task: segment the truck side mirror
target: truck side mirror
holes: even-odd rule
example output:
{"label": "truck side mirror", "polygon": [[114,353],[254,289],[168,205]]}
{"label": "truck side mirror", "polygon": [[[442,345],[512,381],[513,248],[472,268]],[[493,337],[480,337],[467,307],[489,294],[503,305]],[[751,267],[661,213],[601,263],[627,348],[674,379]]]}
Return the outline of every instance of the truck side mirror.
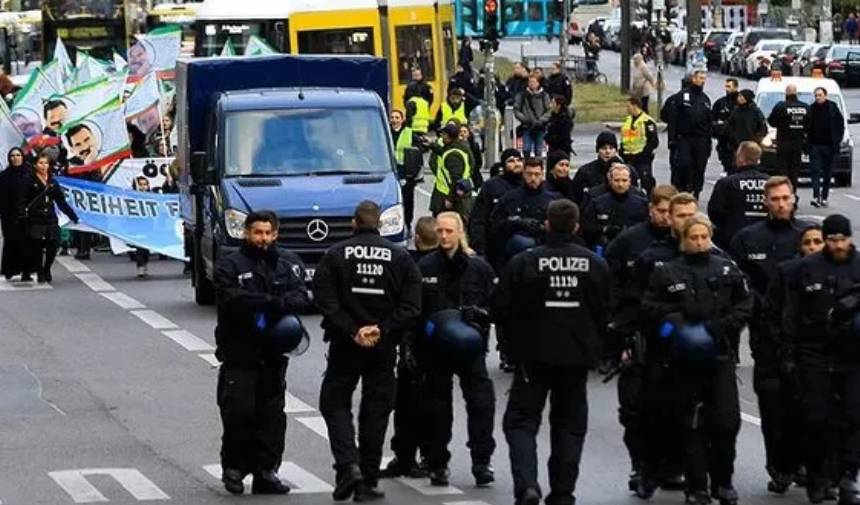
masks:
{"label": "truck side mirror", "polygon": [[207,184],[208,164],[207,154],[204,152],[193,152],[191,156],[191,174],[193,181],[197,184]]}
{"label": "truck side mirror", "polygon": [[404,150],[404,162],[403,160],[404,176],[407,179],[415,179],[419,177],[423,164],[423,156],[420,150],[413,147],[409,147]]}

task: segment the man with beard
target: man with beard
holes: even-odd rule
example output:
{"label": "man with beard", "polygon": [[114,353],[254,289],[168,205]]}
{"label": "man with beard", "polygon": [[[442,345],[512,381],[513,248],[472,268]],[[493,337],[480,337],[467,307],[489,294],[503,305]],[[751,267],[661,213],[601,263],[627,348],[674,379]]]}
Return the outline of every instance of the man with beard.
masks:
{"label": "man with beard", "polygon": [[712,120],[711,102],[703,89],[706,79],[706,73],[701,70],[695,70],[690,77],[689,84],[670,99],[662,110],[661,117],[669,126],[669,136],[671,181],[680,191],[691,192],[698,198],[704,185],[704,173],[711,150]]}
{"label": "man with beard", "polygon": [[583,215],[583,236],[588,246],[602,255],[603,248],[626,228],[647,220],[648,216],[648,204],[646,199],[631,190],[631,171],[629,167],[618,163],[612,167],[608,175],[609,191],[595,198],[590,200]]}
{"label": "man with beard", "polygon": [[727,127],[728,120],[737,104],[738,88],[738,80],[734,78],[729,78],[725,80],[724,87],[726,94],[714,102],[712,113],[714,120],[714,135],[717,140],[717,154],[725,172],[730,173],[733,171],[734,165],[735,150],[730,132]]}

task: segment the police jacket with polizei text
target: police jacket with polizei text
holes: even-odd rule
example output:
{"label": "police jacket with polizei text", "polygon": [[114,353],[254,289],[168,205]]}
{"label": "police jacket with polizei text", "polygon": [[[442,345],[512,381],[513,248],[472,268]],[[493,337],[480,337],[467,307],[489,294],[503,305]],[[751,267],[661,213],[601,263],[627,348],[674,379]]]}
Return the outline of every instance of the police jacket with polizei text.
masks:
{"label": "police jacket with polizei text", "polygon": [[494,208],[503,195],[516,188],[522,184],[522,175],[510,172],[504,172],[487,181],[482,185],[474,202],[469,221],[469,232],[470,244],[478,254],[485,255],[489,252],[490,217]]}
{"label": "police jacket with polizei text", "polygon": [[408,251],[382,238],[376,230],[358,230],[353,237],[329,248],[315,271],[313,286],[315,302],[323,317],[322,325],[326,340],[336,346],[359,352],[363,349],[352,341],[358,329],[368,325],[378,325],[381,332],[381,348],[394,348],[404,331],[413,325],[420,314],[421,302],[421,275]]}
{"label": "police jacket with polizei text", "polygon": [[589,247],[605,246],[627,228],[634,225],[648,220],[648,201],[630,189],[621,195],[610,191],[590,200],[583,214],[582,223],[583,236]]}
{"label": "police jacket with polizei text", "polygon": [[571,242],[573,238],[550,233],[545,244],[519,254],[510,261],[502,273],[495,300],[496,319],[506,325],[506,338],[511,347],[509,356],[520,363],[530,365],[536,364],[562,366],[592,367],[601,355],[609,300],[609,272],[605,261],[592,252]]}
{"label": "police jacket with polizei text", "polygon": [[218,259],[215,266],[214,281],[217,301],[216,356],[223,363],[236,366],[256,367],[267,357],[264,350],[262,330],[257,325],[257,317],[262,314],[268,324],[274,324],[283,315],[300,313],[308,308],[310,302],[304,280],[304,268],[299,257],[290,252],[273,247],[263,249],[244,243],[238,251]]}
{"label": "police jacket with polizei text", "polygon": [[860,282],[860,256],[854,249],[845,262],[839,263],[825,250],[801,259],[793,275],[787,279],[785,307],[783,314],[783,327],[787,341],[792,344],[804,359],[816,362],[848,361],[860,364],[860,345],[855,339],[837,338],[828,331],[828,314],[841,294],[847,291]]}
{"label": "police jacket with polizei text", "polygon": [[805,135],[805,128],[808,112],[808,106],[805,102],[800,101],[795,98],[777,103],[772,110],[768,118],[768,123],[777,130],[776,140],[779,148],[789,150],[802,151]]}
{"label": "police jacket with polizei text", "polygon": [[763,172],[759,170],[758,166],[739,168],[737,173],[724,177],[717,181],[708,204],[708,214],[715,227],[714,234],[714,242],[723,249],[728,249],[732,237],[741,229],[767,217],[767,212],[764,205],[764,186],[769,176]]}
{"label": "police jacket with polizei text", "polygon": [[491,214],[491,239],[494,244],[499,244],[503,247],[512,236],[518,234],[530,236],[536,239],[542,238],[544,232],[538,229],[545,221],[547,208],[552,201],[561,197],[557,194],[547,191],[543,184],[536,189],[523,185],[507,193],[501,198]]}
{"label": "police jacket with polizei text", "polygon": [[649,349],[662,350],[667,343],[654,341],[659,327],[671,314],[682,314],[687,323],[703,322],[714,339],[718,354],[725,357],[737,357],[741,331],[751,317],[753,309],[753,300],[744,275],[733,261],[707,252],[696,254],[684,254],[678,258],[655,268],[642,301],[642,309],[651,323],[655,325],[648,334],[652,337]]}
{"label": "police jacket with polizei text", "polygon": [[611,316],[617,327],[622,328],[628,328],[638,320],[639,306],[643,290],[635,276],[636,261],[645,250],[654,243],[658,241],[665,241],[669,236],[670,232],[669,228],[659,228],[649,221],[637,224],[625,230],[610,243],[606,249],[604,257],[608,264],[612,279]]}

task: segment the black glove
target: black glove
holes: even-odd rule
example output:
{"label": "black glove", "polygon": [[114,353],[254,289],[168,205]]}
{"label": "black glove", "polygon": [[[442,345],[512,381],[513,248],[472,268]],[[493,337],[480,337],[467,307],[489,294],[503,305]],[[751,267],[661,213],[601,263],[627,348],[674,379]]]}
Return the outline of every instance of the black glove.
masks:
{"label": "black glove", "polygon": [[690,322],[696,322],[703,321],[708,316],[701,304],[697,303],[693,300],[687,300],[682,304],[681,309],[683,316]]}
{"label": "black glove", "polygon": [[482,307],[474,306],[466,306],[461,308],[462,318],[465,323],[479,331],[485,338],[489,333],[492,321],[492,319],[488,311]]}
{"label": "black glove", "polygon": [[542,222],[536,219],[530,218],[521,218],[519,221],[521,229],[527,233],[532,236],[537,236],[542,234],[544,230]]}

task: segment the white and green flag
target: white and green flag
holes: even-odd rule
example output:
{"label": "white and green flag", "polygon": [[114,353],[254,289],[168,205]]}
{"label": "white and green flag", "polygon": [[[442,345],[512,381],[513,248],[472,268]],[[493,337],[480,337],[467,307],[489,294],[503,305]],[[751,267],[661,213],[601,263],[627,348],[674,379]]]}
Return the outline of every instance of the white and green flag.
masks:
{"label": "white and green flag", "polygon": [[115,71],[119,72],[123,71],[127,69],[128,64],[124,58],[118,53],[114,51],[113,56],[113,63]]}
{"label": "white and green flag", "polygon": [[77,121],[66,124],[60,131],[69,153],[69,174],[74,175],[92,172],[98,170],[103,173],[110,169],[116,162],[131,155],[130,144],[124,116],[122,103],[118,97],[115,97],[94,111]]}
{"label": "white and green flag", "polygon": [[[5,102],[0,99],[0,152],[7,153],[14,147],[23,147],[26,142],[25,138],[12,121],[11,112]],[[7,168],[7,157],[3,155],[0,159],[0,168],[4,169]]]}
{"label": "white and green flag", "polygon": [[117,86],[117,78],[112,76],[104,76],[70,90],[63,95],[51,97],[51,100],[61,100],[66,106],[68,111],[65,120],[66,123],[73,123],[78,121],[87,115],[93,112],[104,104],[106,100],[120,96]]}
{"label": "white and green flag", "polygon": [[74,82],[76,87],[85,85],[92,81],[96,80],[109,75],[108,69],[109,65],[108,63],[93,57],[82,51],[78,51],[77,65]]}
{"label": "white and green flag", "polygon": [[277,54],[277,51],[273,48],[263,39],[253,34],[249,39],[245,49],[244,56],[253,56]]}
{"label": "white and green flag", "polygon": [[157,72],[162,79],[173,79],[175,75],[175,66],[180,53],[182,32],[181,27],[174,25],[154,29],[145,35],[137,35],[138,42],[129,49],[128,58],[128,63],[131,80],[139,80],[152,71]]}
{"label": "white and green flag", "polygon": [[235,48],[230,39],[228,38],[223,47],[220,54],[223,57],[236,56]]}
{"label": "white and green flag", "polygon": [[56,40],[53,57],[59,63],[62,74],[64,80],[68,78],[74,71],[74,66],[72,63],[66,47],[59,36]]}
{"label": "white and green flag", "polygon": [[44,127],[44,105],[51,96],[64,93],[60,71],[60,67],[56,59],[33,70],[26,85],[17,95],[11,111],[11,117],[15,125],[28,140],[40,135]]}
{"label": "white and green flag", "polygon": [[134,89],[125,102],[125,117],[130,120],[136,117],[159,103],[161,97],[157,74],[151,73],[144,76],[142,80],[138,81]]}

